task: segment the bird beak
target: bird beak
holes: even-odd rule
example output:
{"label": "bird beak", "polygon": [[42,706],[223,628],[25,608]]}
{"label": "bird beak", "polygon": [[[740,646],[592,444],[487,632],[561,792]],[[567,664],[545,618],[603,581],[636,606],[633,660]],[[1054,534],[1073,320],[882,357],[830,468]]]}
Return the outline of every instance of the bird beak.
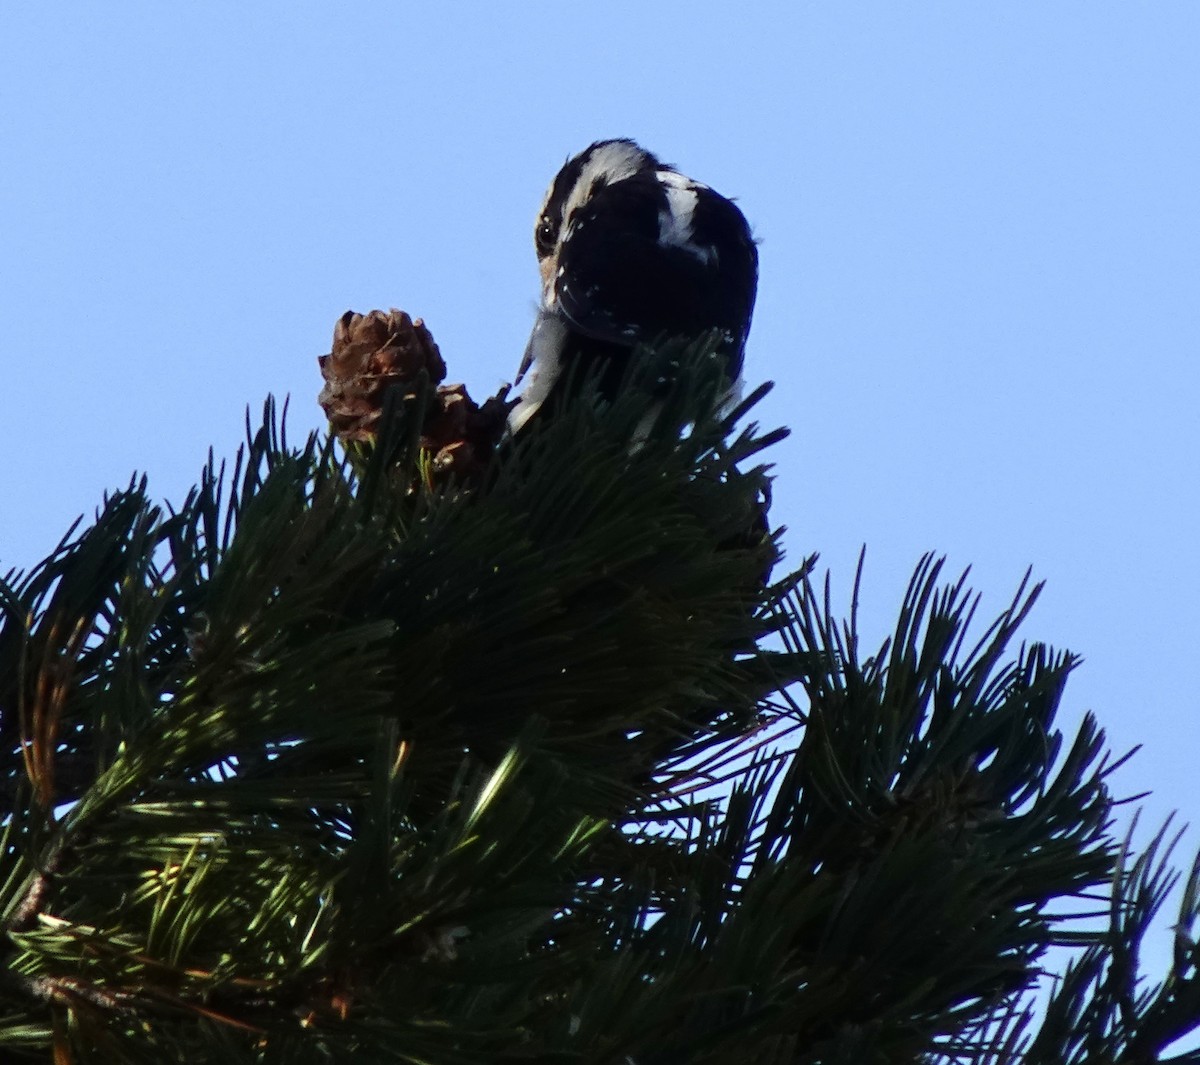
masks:
{"label": "bird beak", "polygon": [[557,268],[557,256],[553,254],[539,261],[542,286],[542,301],[544,306],[550,305],[553,301],[553,281]]}

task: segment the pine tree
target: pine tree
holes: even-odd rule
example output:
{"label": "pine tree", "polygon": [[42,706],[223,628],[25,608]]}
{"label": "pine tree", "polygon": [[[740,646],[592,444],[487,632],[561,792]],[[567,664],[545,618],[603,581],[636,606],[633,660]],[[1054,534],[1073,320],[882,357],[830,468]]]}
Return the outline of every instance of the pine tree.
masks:
{"label": "pine tree", "polygon": [[[492,449],[482,431],[492,420],[444,385],[428,347],[362,354],[370,386],[340,399],[366,405],[370,431],[292,446],[271,403],[230,469],[210,458],[198,487],[175,509],[156,506],[136,479],[28,574],[10,573],[0,589],[0,753],[7,803],[1,859],[0,1061],[191,1062],[625,1063],[671,1065],[915,1062],[1165,1062],[1164,1047],[1200,1025],[1199,868],[1186,875],[1172,971],[1151,987],[1138,971],[1138,943],[1175,879],[1164,834],[1140,857],[1114,837],[1113,760],[1091,716],[1068,738],[1054,724],[1073,656],[1038,644],[1012,647],[1039,587],[1025,585],[978,638],[967,633],[978,599],[931,557],[920,562],[890,641],[868,650],[813,577],[813,559],[768,581],[778,538],[753,533],[770,483],[762,453],[781,436],[746,421],[756,398],[727,416],[711,345],[643,352],[620,399],[607,408],[590,393],[547,425]],[[1045,1009],[1034,1010],[1030,994],[1054,945],[1075,952]],[[647,389],[656,392],[654,426],[646,427]]]}

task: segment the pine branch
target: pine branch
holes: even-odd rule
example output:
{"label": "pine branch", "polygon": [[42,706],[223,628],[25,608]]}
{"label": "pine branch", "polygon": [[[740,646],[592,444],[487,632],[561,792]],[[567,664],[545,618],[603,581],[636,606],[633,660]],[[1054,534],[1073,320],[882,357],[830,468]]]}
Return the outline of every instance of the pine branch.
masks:
{"label": "pine branch", "polygon": [[[1110,838],[1112,761],[1092,717],[1067,737],[1054,724],[1073,655],[1014,643],[1039,590],[1024,583],[1006,610],[970,643],[978,599],[928,557],[914,574],[892,638],[864,657],[854,606],[843,623],[811,576],[813,559],[767,586],[779,538],[762,533],[771,477],[760,453],[781,434],[742,424],[762,390],[730,415],[710,342],[640,353],[613,405],[583,387],[579,402],[515,441],[462,450],[459,393],[434,383],[432,340],[393,315],[357,323],[385,335],[396,386],[333,376],[343,405],[370,393],[348,455],[315,438],[291,447],[271,404],[229,470],[210,459],[198,486],[176,510],[153,506],[136,480],[27,575],[10,575],[0,588],[0,777],[9,804],[0,839],[0,1046],[13,1060],[140,1061],[727,1063],[1157,1061],[1200,1021],[1195,931],[1200,872],[1187,878],[1173,972],[1151,992],[1138,981],[1138,943],[1173,882],[1164,834],[1140,857]],[[1036,1032],[1028,995],[1053,944],[1080,951]],[[1111,886],[1109,927],[1098,932],[1080,911]]]}

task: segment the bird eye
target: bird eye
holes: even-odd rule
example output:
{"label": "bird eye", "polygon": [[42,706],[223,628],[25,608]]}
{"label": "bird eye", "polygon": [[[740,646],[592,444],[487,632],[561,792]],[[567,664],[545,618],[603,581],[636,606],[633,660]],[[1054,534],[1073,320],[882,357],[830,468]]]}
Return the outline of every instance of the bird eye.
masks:
{"label": "bird eye", "polygon": [[535,229],[535,245],[539,256],[546,256],[552,252],[555,241],[555,228],[551,220],[543,215]]}

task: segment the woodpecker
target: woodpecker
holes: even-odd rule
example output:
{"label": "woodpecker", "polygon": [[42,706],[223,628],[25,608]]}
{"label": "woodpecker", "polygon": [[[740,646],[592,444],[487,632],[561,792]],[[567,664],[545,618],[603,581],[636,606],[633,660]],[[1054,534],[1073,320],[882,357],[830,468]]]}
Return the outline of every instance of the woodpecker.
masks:
{"label": "woodpecker", "polygon": [[636,345],[666,338],[697,338],[715,330],[733,395],[738,383],[756,295],[758,252],[743,213],[730,199],[686,176],[628,138],[597,141],[565,163],[548,188],[535,224],[534,237],[542,284],[537,316],[514,387],[519,397],[509,416],[510,431],[517,433],[539,412],[561,401],[568,381],[579,381],[596,363],[600,393],[611,401],[622,379],[628,355]]}

